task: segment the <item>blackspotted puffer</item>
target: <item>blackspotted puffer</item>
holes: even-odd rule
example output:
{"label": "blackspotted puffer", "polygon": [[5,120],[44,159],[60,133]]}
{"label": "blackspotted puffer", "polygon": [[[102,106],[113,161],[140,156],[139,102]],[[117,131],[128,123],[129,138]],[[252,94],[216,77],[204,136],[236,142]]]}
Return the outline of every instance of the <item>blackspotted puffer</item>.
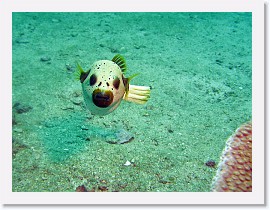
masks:
{"label": "blackspotted puffer", "polygon": [[101,60],[94,62],[88,71],[84,71],[80,65],[77,65],[78,71],[78,78],[82,84],[82,88],[84,99],[86,106],[92,114],[101,115],[105,115],[110,113],[116,109],[120,104],[123,99],[127,101],[132,102],[139,104],[145,104],[148,100],[150,96],[150,86],[143,86],[131,85],[129,84],[131,79],[138,75],[138,74],[133,75],[126,79],[124,75],[127,69],[125,59],[121,55],[117,54],[113,58],[112,60]]}

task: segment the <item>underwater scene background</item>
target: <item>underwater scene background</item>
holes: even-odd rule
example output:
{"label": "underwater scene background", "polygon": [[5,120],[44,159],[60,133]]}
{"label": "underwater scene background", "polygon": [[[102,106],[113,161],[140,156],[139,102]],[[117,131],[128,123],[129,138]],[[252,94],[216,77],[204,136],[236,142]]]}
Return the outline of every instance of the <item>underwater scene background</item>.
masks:
{"label": "underwater scene background", "polygon": [[[12,102],[13,106],[12,131],[12,140],[13,168],[12,187],[14,192],[70,192],[79,191],[164,192],[210,192],[212,179],[215,175],[220,157],[229,136],[242,124],[252,119],[252,13],[13,13],[12,62]],[[138,105],[123,101],[115,111],[105,116],[92,115],[85,107],[80,82],[75,79],[76,65],[77,61],[84,69],[88,69],[93,62],[105,59],[110,60],[118,53],[125,57],[128,67],[126,75],[141,74],[132,80],[131,84],[151,86],[151,97],[145,105]]]}

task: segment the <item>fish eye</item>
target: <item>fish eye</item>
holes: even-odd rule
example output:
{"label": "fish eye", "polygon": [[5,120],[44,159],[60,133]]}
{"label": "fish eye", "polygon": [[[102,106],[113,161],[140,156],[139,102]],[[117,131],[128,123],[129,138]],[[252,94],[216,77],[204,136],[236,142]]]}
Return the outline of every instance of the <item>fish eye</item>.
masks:
{"label": "fish eye", "polygon": [[93,74],[92,76],[91,74],[90,81],[90,85],[92,86],[97,82],[97,78],[95,74]]}
{"label": "fish eye", "polygon": [[119,78],[117,76],[113,81],[113,85],[117,90],[119,88],[120,82]]}

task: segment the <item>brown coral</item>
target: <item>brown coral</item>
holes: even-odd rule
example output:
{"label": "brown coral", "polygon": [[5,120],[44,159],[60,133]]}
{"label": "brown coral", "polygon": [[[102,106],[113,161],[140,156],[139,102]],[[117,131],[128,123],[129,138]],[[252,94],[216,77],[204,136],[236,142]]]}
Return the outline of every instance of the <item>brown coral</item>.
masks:
{"label": "brown coral", "polygon": [[212,187],[212,191],[217,192],[252,192],[252,123],[248,122],[237,129],[235,133],[227,140],[226,146],[221,157],[221,160],[218,166],[218,169],[213,181]]}

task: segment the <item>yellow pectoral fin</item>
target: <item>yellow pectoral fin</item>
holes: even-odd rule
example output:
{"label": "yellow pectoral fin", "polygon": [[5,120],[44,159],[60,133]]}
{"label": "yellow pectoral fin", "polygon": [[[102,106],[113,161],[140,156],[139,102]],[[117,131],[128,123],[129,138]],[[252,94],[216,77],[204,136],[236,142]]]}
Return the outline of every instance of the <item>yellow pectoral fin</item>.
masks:
{"label": "yellow pectoral fin", "polygon": [[145,86],[129,85],[129,89],[124,96],[123,99],[127,101],[139,104],[145,104],[148,100],[150,97],[150,88],[149,86]]}
{"label": "yellow pectoral fin", "polygon": [[75,75],[76,79],[81,81],[82,84],[87,77],[90,71],[90,70],[86,72],[83,70],[79,63],[77,63],[77,72],[76,70]]}
{"label": "yellow pectoral fin", "polygon": [[128,81],[132,81],[130,80],[132,79],[140,74],[141,73],[137,73],[135,74],[134,74],[128,78]]}

